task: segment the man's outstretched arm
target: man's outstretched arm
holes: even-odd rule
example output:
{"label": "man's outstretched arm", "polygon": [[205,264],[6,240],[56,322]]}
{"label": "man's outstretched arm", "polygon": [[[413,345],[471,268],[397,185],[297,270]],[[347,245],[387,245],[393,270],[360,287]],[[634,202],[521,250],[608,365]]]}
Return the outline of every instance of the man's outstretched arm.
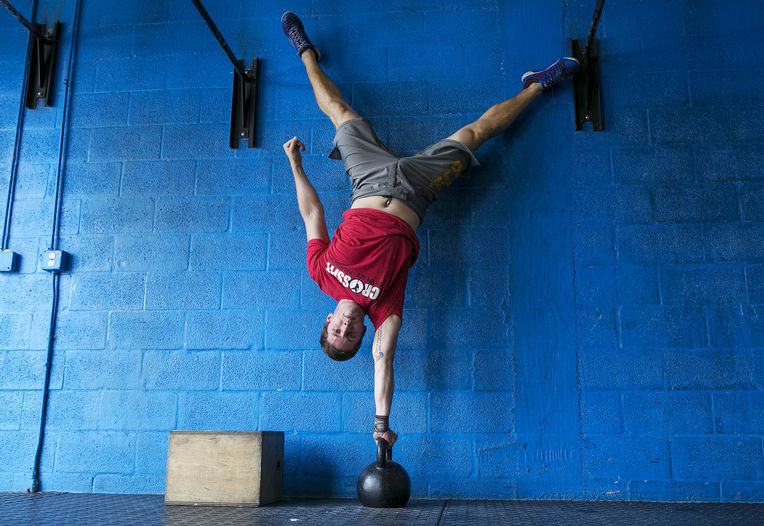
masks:
{"label": "man's outstretched arm", "polygon": [[324,217],[324,210],[318,195],[308,179],[302,167],[302,161],[300,150],[305,150],[305,146],[297,137],[293,137],[283,145],[284,151],[289,159],[294,179],[299,210],[305,224],[307,239],[321,239],[328,242],[329,239]]}
{"label": "man's outstretched arm", "polygon": [[401,319],[397,316],[389,316],[375,332],[372,351],[375,366],[374,379],[374,391],[376,411],[375,416],[375,425],[374,440],[381,436],[386,440],[391,448],[398,436],[391,430],[384,430],[388,427],[386,417],[389,417],[394,388],[394,377],[393,364],[399,331],[401,326]]}

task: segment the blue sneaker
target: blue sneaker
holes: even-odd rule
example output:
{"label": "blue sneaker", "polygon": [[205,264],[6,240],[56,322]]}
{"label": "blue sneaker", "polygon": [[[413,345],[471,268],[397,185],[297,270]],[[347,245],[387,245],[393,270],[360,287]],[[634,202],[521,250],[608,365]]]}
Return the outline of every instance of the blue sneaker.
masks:
{"label": "blue sneaker", "polygon": [[287,11],[281,16],[281,26],[284,33],[290,41],[297,51],[299,57],[305,50],[310,49],[314,51],[317,61],[320,61],[321,54],[317,48],[313,45],[305,32],[303,25],[299,17],[294,13]]}
{"label": "blue sneaker", "polygon": [[559,82],[573,76],[579,67],[579,61],[571,57],[563,57],[545,69],[540,71],[530,71],[525,73],[522,77],[523,88],[526,88],[535,82],[539,83],[544,90]]}

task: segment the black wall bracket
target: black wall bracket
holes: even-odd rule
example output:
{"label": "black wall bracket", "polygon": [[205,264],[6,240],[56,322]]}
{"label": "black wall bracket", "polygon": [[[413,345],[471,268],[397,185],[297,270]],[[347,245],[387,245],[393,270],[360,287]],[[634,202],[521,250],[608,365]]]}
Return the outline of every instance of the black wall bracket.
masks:
{"label": "black wall bracket", "polygon": [[[238,148],[240,140],[247,139],[249,149],[255,147],[255,130],[258,89],[259,59],[254,58],[250,69],[244,69],[244,61],[238,61],[242,68],[234,68],[230,141],[230,147],[234,149]],[[238,71],[242,70],[246,73],[243,77]]]}
{"label": "black wall bracket", "polygon": [[578,59],[581,65],[573,80],[573,86],[575,109],[575,124],[577,132],[582,130],[586,122],[590,122],[594,131],[603,131],[603,120],[601,100],[601,89],[598,58],[598,44],[596,40],[592,41],[588,49],[588,57],[583,56],[586,49],[581,47],[580,41],[572,40],[572,56]]}
{"label": "black wall bracket", "polygon": [[582,47],[579,40],[571,40],[572,54],[580,63],[580,67],[573,80],[574,86],[575,121],[576,131],[583,130],[585,122],[591,122],[593,131],[603,131],[603,119],[601,99],[601,86],[599,68],[599,48],[598,43],[594,38],[596,33],[605,0],[597,0],[585,45]]}
{"label": "black wall bracket", "polygon": [[61,22],[56,22],[52,31],[46,33],[46,26],[42,24],[34,24],[39,32],[45,35],[45,39],[31,31],[28,38],[32,39],[31,52],[27,58],[29,75],[26,91],[26,107],[30,109],[36,109],[39,100],[43,100],[46,107],[52,106],[54,79],[61,29]]}
{"label": "black wall bracket", "polygon": [[249,148],[255,148],[255,124],[257,116],[257,100],[259,59],[254,58],[251,69],[245,69],[243,60],[238,60],[200,0],[191,0],[228,57],[234,68],[230,143],[230,148],[237,149],[241,139],[247,138]]}
{"label": "black wall bracket", "polygon": [[[61,23],[57,21],[50,32],[44,24],[37,24],[29,21],[7,0],[0,0],[0,4],[29,31],[29,40],[27,62],[26,66],[28,74],[24,104],[29,109],[36,109],[38,100],[43,100],[46,106],[51,107],[53,96],[54,76],[61,31]],[[32,6],[33,18],[36,7],[36,2]]]}

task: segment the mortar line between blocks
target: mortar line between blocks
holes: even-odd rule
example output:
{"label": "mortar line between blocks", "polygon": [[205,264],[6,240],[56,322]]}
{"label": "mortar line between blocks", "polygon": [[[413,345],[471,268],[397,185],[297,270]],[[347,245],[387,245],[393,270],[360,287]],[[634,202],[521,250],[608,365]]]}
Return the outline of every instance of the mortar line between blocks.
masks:
{"label": "mortar line between blocks", "polygon": [[733,187],[735,192],[738,216],[737,220],[745,224],[745,220],[743,212],[741,194],[743,183],[738,181],[733,183]]}
{"label": "mortar line between blocks", "polygon": [[194,166],[194,178],[193,193],[194,197],[199,195],[198,190],[199,166],[199,160],[197,159],[198,160],[193,160]]}
{"label": "mortar line between blocks", "polygon": [[613,150],[615,149],[614,147],[610,147],[609,149],[608,147],[609,162],[610,172],[610,185],[613,186],[615,185],[615,176],[614,157]]}
{"label": "mortar line between blocks", "polygon": [[124,187],[125,169],[125,165],[127,161],[123,160],[118,162],[120,166],[119,175],[119,180],[117,197],[120,198],[124,197]]}
{"label": "mortar line between blocks", "polygon": [[672,437],[673,436],[669,435],[667,441],[667,445],[669,456],[669,460],[668,467],[669,471],[668,475],[670,479],[673,479],[674,473],[673,459],[674,459],[672,444]]}
{"label": "mortar line between blocks", "polygon": [[[161,127],[160,141],[160,145],[159,160],[163,160],[165,158],[164,155],[165,134],[166,130],[166,125],[162,124]],[[132,99],[132,94],[131,97]],[[92,131],[91,134],[92,136]]]}
{"label": "mortar line between blocks", "polygon": [[711,335],[710,327],[708,310],[708,306],[704,306],[704,316],[705,328],[706,344],[708,348],[712,348]]}
{"label": "mortar line between blocks", "polygon": [[[193,241],[193,233],[189,233],[186,240],[186,265],[184,270],[189,271],[191,270],[191,252]],[[221,289],[222,287],[222,281],[221,283]]]}
{"label": "mortar line between blocks", "polygon": [[[272,232],[268,231],[266,235],[265,261],[265,269],[266,271],[270,270],[270,247],[272,239]],[[298,300],[302,306],[302,287],[300,287]]]}
{"label": "mortar line between blocks", "polygon": [[663,296],[663,289],[661,285],[662,279],[661,266],[658,264],[655,269],[656,282],[657,286],[658,298],[659,302],[657,303],[660,305],[664,305]]}
{"label": "mortar line between blocks", "polygon": [[230,196],[226,198],[227,210],[227,224],[225,232],[232,233],[233,204],[234,198]]}

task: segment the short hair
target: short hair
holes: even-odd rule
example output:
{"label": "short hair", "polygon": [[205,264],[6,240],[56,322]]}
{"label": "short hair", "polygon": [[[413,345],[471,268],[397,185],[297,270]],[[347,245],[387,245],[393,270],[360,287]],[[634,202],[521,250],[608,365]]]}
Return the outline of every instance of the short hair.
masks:
{"label": "short hair", "polygon": [[323,351],[332,359],[338,361],[346,361],[353,357],[357,353],[361,346],[363,337],[361,337],[355,347],[349,351],[343,351],[329,344],[328,339],[328,330],[327,330],[329,322],[327,321],[323,327],[320,338],[320,344]]}

